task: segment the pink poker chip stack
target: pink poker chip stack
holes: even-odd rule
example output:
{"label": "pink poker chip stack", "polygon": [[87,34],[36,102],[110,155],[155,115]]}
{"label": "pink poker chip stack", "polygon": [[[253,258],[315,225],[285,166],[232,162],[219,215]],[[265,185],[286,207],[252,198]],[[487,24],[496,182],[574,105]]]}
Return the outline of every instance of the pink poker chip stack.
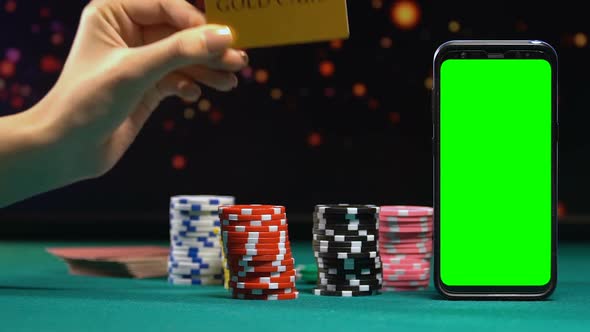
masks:
{"label": "pink poker chip stack", "polygon": [[383,291],[413,291],[426,289],[430,281],[430,261],[433,249],[433,208],[425,206],[408,206],[398,205],[396,206],[384,206],[380,207],[379,222],[380,254],[383,266]]}

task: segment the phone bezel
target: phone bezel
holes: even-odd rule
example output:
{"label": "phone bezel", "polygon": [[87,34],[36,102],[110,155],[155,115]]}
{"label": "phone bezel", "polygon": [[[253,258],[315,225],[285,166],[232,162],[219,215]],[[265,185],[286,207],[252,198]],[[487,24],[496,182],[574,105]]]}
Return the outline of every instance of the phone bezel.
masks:
{"label": "phone bezel", "polygon": [[[444,43],[435,52],[433,63],[433,91],[432,95],[433,115],[433,152],[434,174],[434,279],[435,286],[439,293],[449,299],[503,299],[534,300],[548,298],[555,289],[557,282],[557,207],[558,127],[558,107],[557,103],[558,83],[557,53],[547,42],[533,40],[475,40],[463,41],[459,40]],[[440,277],[440,219],[440,166],[439,162],[440,154],[440,69],[443,62],[450,58],[484,59],[513,58],[545,59],[550,63],[552,70],[552,209],[551,280],[544,286],[450,286],[443,283]]]}

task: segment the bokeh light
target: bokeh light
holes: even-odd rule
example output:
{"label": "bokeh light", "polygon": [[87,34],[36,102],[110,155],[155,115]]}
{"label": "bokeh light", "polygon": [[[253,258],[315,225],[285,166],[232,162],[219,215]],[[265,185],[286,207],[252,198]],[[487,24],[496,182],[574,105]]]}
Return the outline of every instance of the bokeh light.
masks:
{"label": "bokeh light", "polygon": [[333,49],[341,49],[343,46],[343,41],[340,39],[335,39],[337,40],[332,40],[330,43],[330,47]]}
{"label": "bokeh light", "polygon": [[214,124],[218,124],[222,121],[223,117],[223,115],[220,111],[216,110],[212,110],[209,114],[209,120]]}
{"label": "bokeh light", "polygon": [[171,132],[175,127],[175,122],[172,120],[165,120],[162,125],[164,131]]}
{"label": "bokeh light", "polygon": [[2,60],[1,62],[0,60],[0,77],[8,78],[12,77],[15,73],[16,69],[14,63],[10,61],[6,60]]}
{"label": "bokeh light", "polygon": [[374,98],[370,98],[367,103],[368,108],[371,110],[377,110],[380,106],[380,104],[378,100]]}
{"label": "bokeh light", "polygon": [[177,154],[172,157],[171,163],[173,168],[177,170],[181,170],[186,168],[187,164],[187,160],[185,156],[183,155]]}
{"label": "bokeh light", "polygon": [[392,47],[393,45],[393,40],[389,37],[382,37],[380,40],[380,46],[385,49],[388,49]]}
{"label": "bokeh light", "polygon": [[208,112],[212,106],[210,101],[207,99],[204,98],[199,101],[197,106],[198,106],[199,111],[204,112]]}
{"label": "bokeh light", "polygon": [[372,0],[371,4],[374,9],[381,9],[383,6],[383,0]]}
{"label": "bokeh light", "polygon": [[415,28],[419,24],[421,16],[421,9],[415,1],[411,0],[399,0],[395,1],[391,7],[391,20],[394,24],[394,25],[403,30],[410,30]]}
{"label": "bokeh light", "polygon": [[398,112],[390,112],[389,115],[389,119],[392,124],[396,125],[400,123],[401,121],[401,114]]}
{"label": "bokeh light", "polygon": [[336,95],[336,91],[335,89],[331,87],[328,87],[324,89],[324,95],[329,98],[331,98],[335,96]]}
{"label": "bokeh light", "polygon": [[267,70],[263,69],[258,69],[260,70],[256,70],[255,75],[255,81],[261,84],[267,83],[269,79],[269,73]]}
{"label": "bokeh light", "polygon": [[573,43],[575,47],[582,48],[586,47],[588,43],[588,38],[586,34],[582,32],[577,32],[573,37]]}
{"label": "bokeh light", "polygon": [[50,55],[46,55],[41,58],[40,63],[40,67],[43,72],[50,73],[55,73],[61,70],[62,66],[62,64],[61,60],[54,56]]}
{"label": "bokeh light", "polygon": [[5,53],[5,55],[6,59],[14,63],[20,62],[19,61],[21,57],[21,53],[19,49],[13,48],[8,48]]}
{"label": "bokeh light", "polygon": [[431,90],[433,86],[433,78],[430,76],[429,76],[425,78],[424,82],[424,86],[427,90]]}
{"label": "bokeh light", "polygon": [[51,22],[51,31],[56,32],[62,32],[64,28],[62,23],[58,21],[55,21]]}
{"label": "bokeh light", "polygon": [[251,79],[253,74],[253,70],[250,66],[246,66],[248,67],[243,68],[240,73],[243,78],[247,79]]}
{"label": "bokeh light", "polygon": [[11,99],[10,104],[13,109],[20,110],[23,108],[24,104],[24,100],[22,97],[18,96],[13,96]]}
{"label": "bokeh light", "polygon": [[460,31],[461,27],[461,26],[459,22],[455,20],[451,20],[448,24],[448,30],[453,33],[456,33]]}
{"label": "bokeh light", "polygon": [[312,147],[316,147],[320,146],[323,142],[322,135],[316,132],[312,132],[314,133],[309,134],[307,140],[308,145]]}
{"label": "bokeh light", "polygon": [[47,18],[51,16],[51,9],[47,7],[41,7],[40,10],[39,14],[41,18]]}
{"label": "bokeh light", "polygon": [[335,71],[335,66],[333,62],[326,60],[324,61],[322,61],[319,66],[319,71],[322,76],[326,77],[330,77],[334,75]]}
{"label": "bokeh light", "polygon": [[7,0],[9,1],[6,1],[4,8],[7,13],[13,13],[16,11],[17,5],[16,1],[12,0]]}
{"label": "bokeh light", "polygon": [[21,96],[26,97],[27,97],[31,94],[32,90],[30,86],[28,85],[24,85],[20,87],[20,91],[19,91]]}
{"label": "bokeh light", "polygon": [[194,109],[189,107],[190,108],[185,108],[184,112],[183,114],[185,119],[190,120],[194,118],[196,114],[195,110]]}
{"label": "bokeh light", "polygon": [[51,37],[51,43],[56,46],[63,44],[64,40],[63,34],[59,33],[54,33]]}
{"label": "bokeh light", "polygon": [[367,93],[367,88],[365,84],[363,83],[357,83],[353,85],[352,92],[354,96],[358,97],[362,97],[366,95]]}
{"label": "bokeh light", "polygon": [[278,88],[274,88],[270,91],[270,95],[273,100],[280,100],[282,98],[283,94],[282,90]]}
{"label": "bokeh light", "polygon": [[565,203],[562,201],[558,201],[557,212],[558,213],[558,217],[562,217],[566,215],[567,213],[567,209]]}

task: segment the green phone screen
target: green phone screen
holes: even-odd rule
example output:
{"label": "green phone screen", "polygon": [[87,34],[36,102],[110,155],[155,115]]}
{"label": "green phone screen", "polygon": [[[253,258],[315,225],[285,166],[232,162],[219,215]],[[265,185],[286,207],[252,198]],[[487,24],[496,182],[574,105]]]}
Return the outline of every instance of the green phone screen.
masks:
{"label": "green phone screen", "polygon": [[542,59],[448,59],[443,62],[440,71],[440,274],[443,283],[450,286],[544,286],[551,279],[552,222],[552,70],[549,62]]}

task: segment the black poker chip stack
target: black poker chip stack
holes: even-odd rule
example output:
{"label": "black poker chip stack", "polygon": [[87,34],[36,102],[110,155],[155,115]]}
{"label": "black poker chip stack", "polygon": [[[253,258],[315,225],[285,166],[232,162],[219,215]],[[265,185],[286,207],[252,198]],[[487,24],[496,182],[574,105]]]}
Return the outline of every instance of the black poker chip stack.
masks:
{"label": "black poker chip stack", "polygon": [[379,235],[379,207],[372,205],[360,205],[338,204],[336,205],[316,205],[313,216],[313,248],[318,268],[318,278],[316,287],[313,291],[314,295],[353,297],[354,296],[379,295],[383,281],[378,239]]}

